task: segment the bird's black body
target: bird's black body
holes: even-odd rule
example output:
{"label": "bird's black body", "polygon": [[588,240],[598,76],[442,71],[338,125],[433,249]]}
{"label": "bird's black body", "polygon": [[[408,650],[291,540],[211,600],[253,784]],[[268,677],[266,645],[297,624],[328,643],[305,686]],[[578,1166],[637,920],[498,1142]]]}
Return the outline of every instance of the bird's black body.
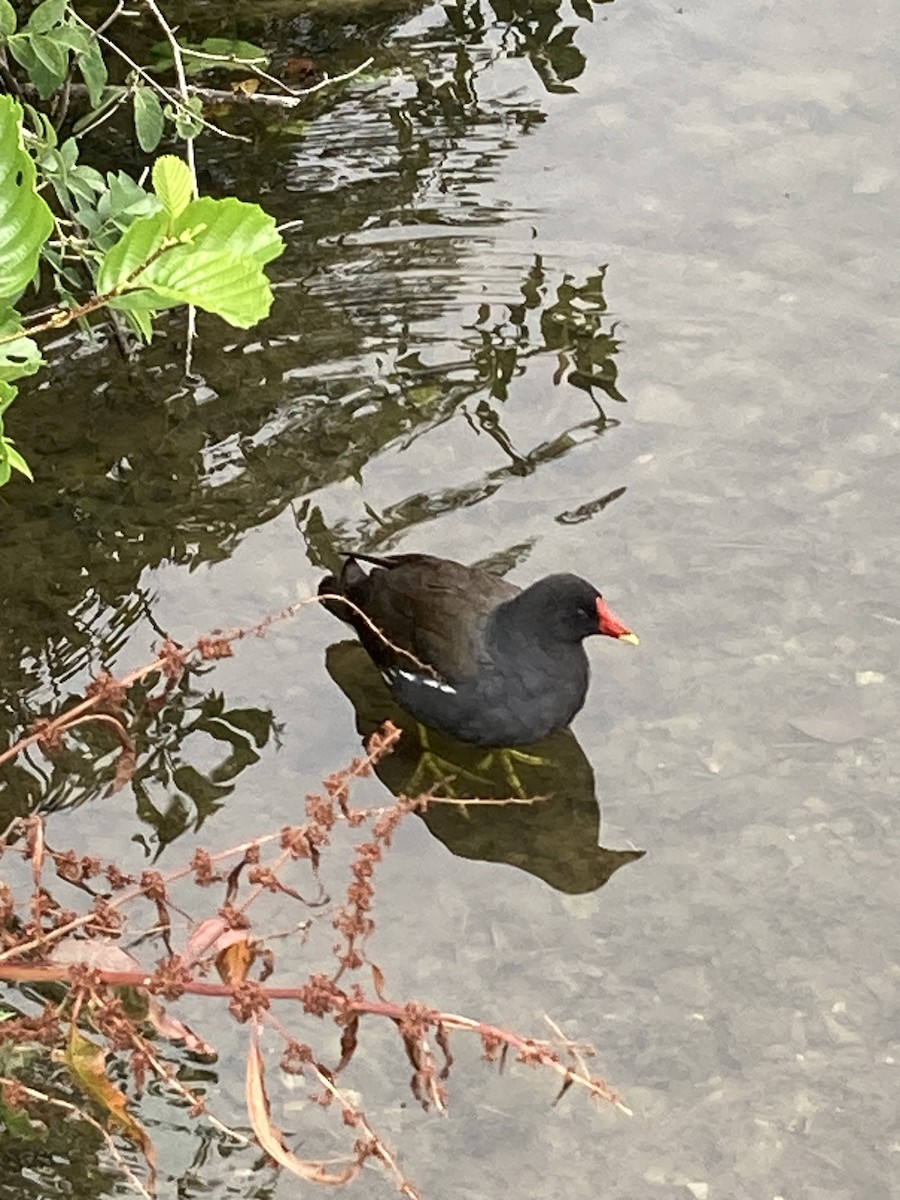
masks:
{"label": "bird's black body", "polygon": [[[526,745],[568,725],[585,702],[589,678],[588,660],[582,644],[585,637],[602,632],[600,593],[583,579],[571,574],[551,575],[522,590],[487,571],[428,555],[413,554],[379,557],[357,554],[348,557],[339,576],[326,576],[318,588],[327,609],[353,627],[399,703],[424,724],[465,742],[491,746]],[[610,617],[620,636],[634,636]],[[360,565],[360,560],[372,565],[367,573]]]}

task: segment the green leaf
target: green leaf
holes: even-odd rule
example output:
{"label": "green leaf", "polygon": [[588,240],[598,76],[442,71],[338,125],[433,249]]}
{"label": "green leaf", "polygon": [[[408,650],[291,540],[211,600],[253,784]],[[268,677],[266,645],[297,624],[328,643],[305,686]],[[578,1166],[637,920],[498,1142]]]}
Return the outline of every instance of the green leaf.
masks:
{"label": "green leaf", "polygon": [[262,266],[277,257],[284,251],[284,243],[277,231],[275,221],[257,205],[244,202],[232,197],[219,200],[203,197],[188,205],[174,224],[174,234],[181,234],[192,228],[203,226],[203,232],[194,238],[193,244],[205,250],[225,251],[252,258]]}
{"label": "green leaf", "polygon": [[89,46],[77,59],[78,67],[88,91],[91,106],[95,109],[100,106],[103,90],[108,80],[108,74],[105,62],[96,39],[92,39]]}
{"label": "green leaf", "polygon": [[145,311],[123,311],[124,318],[135,334],[141,338],[145,343],[149,343],[152,339],[153,329],[152,314]]}
{"label": "green leaf", "polygon": [[138,217],[130,225],[121,238],[109,251],[102,262],[97,279],[97,289],[102,294],[126,285],[132,276],[158,252],[164,243],[169,221],[165,211],[148,216]]}
{"label": "green leaf", "polygon": [[144,285],[144,290],[129,292],[110,303],[115,308],[156,310],[190,303],[225,320],[229,324],[242,328],[249,328],[267,316],[272,302],[272,294],[268,281],[258,264],[252,259],[231,254],[198,250],[192,246],[180,246],[164,253],[145,271],[140,273],[136,285]]}
{"label": "green leaf", "polygon": [[165,120],[159,98],[153,90],[147,87],[137,87],[134,93],[134,119],[137,138],[141,148],[146,153],[153,153],[163,136]]}
{"label": "green leaf", "polygon": [[90,187],[80,175],[80,168],[76,168],[76,171],[71,173],[67,180],[67,185],[71,196],[87,205],[91,205],[95,203],[96,193],[94,189]]}
{"label": "green leaf", "polygon": [[[266,69],[271,59],[263,47],[241,40],[211,37],[204,40],[199,46],[185,48],[184,57],[186,70],[191,74],[204,70],[236,70],[245,71],[250,66]],[[190,48],[195,48],[204,54],[213,55],[225,61],[213,62],[190,54]]]}
{"label": "green leaf", "polygon": [[273,219],[256,206],[230,198],[223,200],[203,199],[191,202],[171,225],[172,236],[183,238],[181,244],[165,244],[170,222],[166,213],[137,218],[107,255],[100,268],[97,285],[101,293],[122,292],[111,300],[111,306],[128,311],[153,311],[188,303],[218,315],[231,324],[247,329],[267,315],[272,302],[271,288],[261,268],[284,250]]}
{"label": "green leaf", "polygon": [[51,36],[46,34],[17,33],[8,38],[7,45],[13,56],[27,72],[42,99],[48,99],[61,85],[65,78],[68,60],[68,51]]}
{"label": "green leaf", "polygon": [[26,29],[31,33],[45,33],[60,23],[67,8],[67,0],[45,0],[32,11]]}
{"label": "green leaf", "polygon": [[[8,382],[34,374],[44,364],[37,344],[23,333],[17,316],[12,320],[0,327],[0,381]],[[0,414],[5,406],[0,400]],[[12,340],[4,340],[12,335]]]}
{"label": "green leaf", "polygon": [[24,111],[23,133],[27,137],[29,131],[26,127],[25,122],[30,122],[32,129],[39,144],[39,150],[54,148],[58,145],[58,139],[57,132],[50,119],[47,115],[30,105],[26,105]]}
{"label": "green leaf", "polygon": [[17,19],[15,10],[9,0],[0,0],[0,35],[7,37],[15,33],[17,25]]}
{"label": "green leaf", "polygon": [[155,192],[173,221],[181,215],[190,203],[193,195],[193,179],[189,168],[185,162],[173,155],[163,155],[155,161],[152,171],[152,184]]}
{"label": "green leaf", "polygon": [[126,172],[121,170],[115,174],[108,172],[106,177],[109,190],[110,212],[113,219],[129,225],[133,217],[149,215],[159,209],[159,201],[142,187]]}
{"label": "green leaf", "polygon": [[[200,43],[181,43],[183,65],[187,74],[192,75],[215,70],[247,71],[250,67],[267,68],[271,59],[264,48],[242,40],[211,37]],[[151,69],[155,71],[171,70],[175,62],[170,42],[160,42],[149,48],[152,59]],[[222,61],[211,61],[202,55],[215,55]],[[191,52],[201,51],[200,55]]]}
{"label": "green leaf", "polygon": [[17,298],[35,275],[41,248],[53,229],[53,217],[48,206],[35,190],[36,169],[33,161],[23,148],[21,131],[22,107],[7,96],[0,96],[0,301]]}
{"label": "green leaf", "polygon": [[69,138],[59,146],[59,154],[67,172],[72,170],[75,166],[77,162],[79,150],[78,144],[76,138]]}
{"label": "green leaf", "polygon": [[102,175],[95,169],[87,165],[79,165],[72,174],[84,180],[92,190],[99,194],[105,192],[107,185]]}
{"label": "green leaf", "polygon": [[91,237],[97,238],[100,233],[103,223],[96,209],[92,204],[83,205],[79,204],[73,209],[73,217],[85,230]]}
{"label": "green leaf", "polygon": [[88,202],[93,202],[95,196],[105,192],[106,186],[100,173],[87,165],[78,165],[69,172],[68,185],[73,193]]}
{"label": "green leaf", "polygon": [[9,49],[14,58],[30,73],[35,63],[36,59],[29,35],[22,33],[17,33],[10,36],[7,43]]}
{"label": "green leaf", "polygon": [[197,136],[203,128],[201,117],[203,107],[202,100],[196,96],[191,96],[184,103],[174,110],[174,116],[176,132],[179,138],[186,139]]}
{"label": "green leaf", "polygon": [[266,67],[269,62],[269,57],[264,47],[238,39],[210,37],[203,40],[196,48],[204,53],[232,59],[238,62],[250,62],[254,65]]}
{"label": "green leaf", "polygon": [[58,80],[57,87],[61,86],[65,79],[68,68],[68,50],[51,34],[40,34],[36,33],[30,36],[31,44],[38,61],[42,64],[49,75]]}
{"label": "green leaf", "polygon": [[24,475],[32,482],[34,481],[32,473],[25,459],[15,447],[10,439],[3,437],[0,441],[0,454],[4,457],[6,462],[10,468],[18,471]]}
{"label": "green leaf", "polygon": [[3,425],[2,418],[3,413],[15,398],[18,393],[18,389],[13,385],[6,382],[0,381],[0,434],[2,434]]}
{"label": "green leaf", "polygon": [[71,25],[64,25],[52,30],[52,38],[68,50],[82,53],[87,50],[91,40],[91,35],[89,31],[81,26]]}

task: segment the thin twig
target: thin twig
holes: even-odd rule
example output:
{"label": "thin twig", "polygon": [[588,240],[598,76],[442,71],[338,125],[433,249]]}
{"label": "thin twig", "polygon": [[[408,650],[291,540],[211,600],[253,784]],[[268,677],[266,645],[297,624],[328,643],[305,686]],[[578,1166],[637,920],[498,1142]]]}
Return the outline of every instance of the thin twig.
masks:
{"label": "thin twig", "polygon": [[[153,15],[162,29],[172,50],[179,93],[184,110],[190,111],[188,101],[188,87],[181,46],[155,0],[144,0],[145,5]],[[191,374],[194,341],[196,334],[196,307],[192,304],[188,304],[187,310],[185,357],[185,374]],[[195,136],[192,132],[185,137],[187,164],[191,173],[192,185],[192,198],[197,199],[199,192],[197,178],[194,142]]]}
{"label": "thin twig", "polygon": [[0,1086],[6,1086],[27,1096],[31,1099],[57,1107],[70,1115],[74,1115],[78,1120],[87,1122],[100,1134],[115,1162],[129,1183],[144,1200],[153,1200],[153,1196],[147,1190],[141,1181],[134,1173],[120,1152],[109,1132],[84,1109],[62,1099],[26,1086],[17,1079],[0,1075]]}
{"label": "thin twig", "polygon": [[[189,85],[189,93],[215,103],[225,103],[246,102],[291,109],[298,106],[309,96],[328,87],[348,81],[366,70],[374,60],[370,56],[355,67],[335,76],[325,75],[322,79],[306,88],[294,89],[289,87],[275,77],[271,76],[248,63],[248,69],[267,81],[282,89],[285,95],[275,95],[259,92],[245,92],[239,89],[231,91],[211,88],[193,84]],[[215,58],[220,56],[203,55],[203,57]],[[192,55],[198,52],[190,51]]]}
{"label": "thin twig", "polygon": [[159,1078],[184,1100],[189,1104],[192,1111],[201,1111],[208,1122],[220,1132],[226,1135],[241,1146],[253,1145],[253,1140],[226,1124],[210,1112],[203,1096],[188,1089],[178,1078],[176,1073],[154,1053],[151,1043],[133,1031],[131,1040],[133,1044],[144,1056]]}
{"label": "thin twig", "polygon": [[125,10],[125,4],[124,0],[117,0],[115,7],[99,26],[97,26],[95,31],[98,35],[104,32],[122,15]]}
{"label": "thin twig", "polygon": [[168,89],[158,83],[148,71],[142,67],[114,42],[81,18],[74,10],[70,9],[71,16],[91,33],[96,35],[98,40],[119,57],[149,86],[165,101],[182,110],[187,118],[196,120],[213,132],[225,138],[247,142],[251,141],[249,137],[228,132],[199,114],[185,108],[183,102]]}
{"label": "thin twig", "polygon": [[344,604],[367,625],[370,630],[381,640],[386,647],[407,659],[423,671],[443,682],[443,678],[434,667],[418,658],[410,651],[392,642],[364,611],[346,596],[338,593],[320,593],[317,598],[320,602],[329,601],[338,601]]}
{"label": "thin twig", "polygon": [[354,1126],[364,1131],[371,1143],[374,1155],[391,1171],[397,1181],[399,1192],[412,1200],[422,1200],[421,1195],[404,1176],[397,1163],[380,1136],[375,1132],[362,1111],[348,1103],[347,1099],[335,1085],[332,1079],[320,1068],[318,1063],[312,1061],[308,1066],[315,1075],[320,1085],[326,1091],[345,1109],[351,1111]]}

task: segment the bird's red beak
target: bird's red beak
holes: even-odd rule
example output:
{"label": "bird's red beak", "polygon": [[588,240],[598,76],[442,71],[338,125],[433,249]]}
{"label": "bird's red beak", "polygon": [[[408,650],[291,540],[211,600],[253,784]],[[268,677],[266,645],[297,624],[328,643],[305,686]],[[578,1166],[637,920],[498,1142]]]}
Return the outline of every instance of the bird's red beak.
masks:
{"label": "bird's red beak", "polygon": [[615,617],[602,597],[598,597],[596,603],[598,618],[598,627],[601,634],[629,642],[633,644],[639,644],[639,638]]}

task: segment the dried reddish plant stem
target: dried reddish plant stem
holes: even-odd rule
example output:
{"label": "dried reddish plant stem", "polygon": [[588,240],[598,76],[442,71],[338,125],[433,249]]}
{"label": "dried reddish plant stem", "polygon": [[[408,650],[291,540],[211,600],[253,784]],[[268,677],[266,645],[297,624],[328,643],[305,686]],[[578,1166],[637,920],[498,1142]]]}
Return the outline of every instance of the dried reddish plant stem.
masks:
{"label": "dried reddish plant stem", "polygon": [[[584,1068],[575,1070],[563,1062],[559,1052],[550,1042],[525,1037],[511,1030],[458,1014],[414,1006],[347,996],[338,991],[330,991],[322,1000],[322,1015],[329,1011],[345,1020],[355,1016],[370,1015],[391,1019],[402,1031],[411,1029],[411,1009],[418,1028],[441,1028],[446,1032],[457,1031],[475,1034],[481,1038],[487,1059],[493,1061],[504,1046],[515,1053],[516,1059],[526,1064],[543,1066],[557,1073],[564,1082],[585,1088],[590,1094],[630,1115],[630,1111],[602,1078],[590,1075]],[[9,963],[0,966],[0,977],[10,982],[40,982],[65,981],[70,978],[70,967],[46,967]],[[257,1002],[298,1001],[310,1008],[310,983],[299,986],[287,987],[253,985]],[[153,987],[153,976],[144,971],[93,971],[96,980],[108,985],[148,988]],[[181,985],[181,994],[234,999],[239,989],[227,984],[191,979]],[[444,1108],[445,1097],[442,1091],[430,1097],[435,1107]],[[438,1078],[432,1061],[422,1069],[432,1071],[432,1079]],[[572,1044],[564,1038],[564,1045],[568,1051]],[[412,1031],[406,1037],[416,1036]]]}
{"label": "dried reddish plant stem", "polygon": [[[136,884],[103,902],[102,912],[92,911],[77,916],[20,944],[0,952],[0,978],[4,962],[21,957],[34,950],[47,950],[52,943],[89,926],[100,926],[107,913],[119,910],[147,894],[143,884]],[[387,723],[384,733],[373,735],[366,755],[354,760],[349,769],[338,774],[348,780],[366,776],[378,761],[389,753],[401,735],[399,728]],[[13,822],[0,844],[19,828],[25,833],[25,852],[31,859],[36,893],[44,858],[44,820],[37,815]],[[211,866],[239,857],[244,859],[256,849],[274,842],[284,843],[291,840],[286,830],[282,829],[212,854],[203,855],[205,862]],[[405,806],[394,821],[392,817],[398,806],[367,811],[362,810],[341,812],[335,815],[335,821],[351,819],[351,824],[372,815],[381,820],[396,823],[404,813],[416,807],[415,802],[400,800]],[[193,862],[187,866],[173,870],[162,877],[166,886],[195,874],[196,868]],[[257,896],[267,888],[260,886],[256,892]],[[284,861],[291,855],[283,854],[278,861]],[[245,912],[247,905],[245,901],[239,910]]]}
{"label": "dried reddish plant stem", "polygon": [[[0,765],[15,758],[24,750],[33,744],[56,745],[67,730],[87,719],[116,720],[106,715],[94,714],[94,710],[114,701],[119,704],[130,687],[151,675],[160,672],[166,674],[170,682],[178,678],[194,661],[209,661],[232,656],[234,643],[250,636],[262,637],[273,624],[294,617],[302,608],[328,600],[341,602],[358,615],[387,646],[399,655],[405,657],[422,670],[438,677],[434,668],[418,659],[408,651],[390,641],[361,609],[345,597],[333,593],[304,599],[266,616],[251,626],[236,628],[226,632],[218,630],[198,638],[185,648],[169,641],[164,644],[163,651],[155,660],[120,678],[105,674],[89,688],[86,698],[53,719],[42,718],[35,722],[31,732],[0,753]],[[117,730],[119,738],[126,732],[119,722],[121,732]]]}
{"label": "dried reddish plant stem", "polygon": [[361,1131],[364,1136],[364,1141],[357,1141],[356,1149],[358,1154],[376,1158],[385,1165],[397,1181],[399,1192],[410,1200],[422,1200],[421,1194],[406,1178],[401,1171],[394,1157],[381,1138],[373,1129],[362,1111],[350,1104],[346,1096],[337,1088],[329,1074],[322,1069],[318,1063],[312,1062],[309,1066],[310,1071],[314,1074],[323,1090],[333,1098],[341,1107],[344,1123]]}
{"label": "dried reddish plant stem", "polygon": [[[548,1042],[524,1037],[510,1030],[457,1014],[440,1011],[429,1011],[427,1019],[432,1026],[441,1026],[446,1031],[455,1030],[477,1034],[485,1045],[485,1056],[491,1060],[495,1057],[494,1048],[507,1047],[516,1052],[517,1061],[545,1066],[560,1075],[564,1079],[585,1088],[594,1096],[630,1115],[630,1111],[621,1101],[617,1093],[608,1086],[604,1080],[580,1071],[574,1071],[561,1061],[559,1052]],[[348,1001],[345,1011],[361,1014],[385,1016],[397,1020],[409,1007],[389,1003],[355,999]]]}
{"label": "dried reddish plant stem", "polygon": [[[503,1066],[507,1058],[553,1071],[561,1080],[557,1101],[574,1085],[629,1113],[604,1080],[591,1074],[584,1059],[594,1051],[569,1040],[551,1021],[557,1043],[525,1037],[509,1029],[414,1002],[399,1004],[386,999],[383,972],[371,962],[376,1000],[368,997],[359,983],[338,986],[343,973],[365,965],[364,945],[374,930],[374,875],[402,819],[435,799],[399,797],[392,806],[369,809],[350,807],[351,790],[396,743],[402,732],[389,723],[369,740],[365,753],[324,781],[324,793],[306,796],[306,823],[272,832],[215,854],[198,848],[187,866],[168,873],[145,869],[139,880],[100,860],[47,846],[43,819],[35,816],[14,823],[0,841],[0,853],[13,849],[31,863],[31,920],[12,945],[15,932],[3,934],[6,948],[0,955],[0,979],[12,982],[67,982],[67,1000],[36,1018],[15,1018],[6,1025],[6,1039],[31,1040],[53,1048],[78,1021],[90,1023],[116,1052],[130,1054],[130,1073],[139,1090],[151,1072],[229,1137],[240,1137],[207,1111],[205,1099],[185,1088],[127,1013],[115,988],[135,987],[151,994],[150,1019],[158,1033],[209,1053],[211,1047],[159,1005],[158,996],[174,1002],[186,994],[226,1000],[232,1017],[252,1028],[246,1080],[248,1111],[257,1143],[275,1161],[301,1179],[334,1186],[355,1178],[369,1158],[384,1164],[408,1200],[422,1200],[367,1117],[334,1080],[348,1068],[357,1049],[363,1016],[392,1021],[413,1070],[409,1087],[423,1107],[445,1110],[451,1032],[474,1034],[480,1039],[484,1060]],[[345,898],[329,913],[340,940],[332,949],[336,970],[311,971],[304,981],[289,987],[270,986],[267,981],[274,968],[274,953],[253,930],[248,912],[261,895],[275,891],[310,905],[282,876],[292,864],[305,863],[321,890],[320,859],[339,821],[352,830],[368,821],[369,838],[355,846]],[[281,1069],[313,1078],[320,1087],[319,1103],[339,1106],[345,1125],[358,1132],[353,1150],[336,1172],[324,1161],[301,1159],[290,1149],[272,1119],[258,1037],[261,1024],[273,1026],[285,1043]],[[206,661],[231,655],[231,643],[253,631],[260,636],[270,624],[321,598],[315,597],[274,614],[253,627],[200,639],[186,650],[168,642],[157,661],[118,681],[107,675],[93,683],[85,700],[54,720],[41,719],[30,736],[0,756],[0,763],[34,741],[49,749],[69,730],[86,721],[101,720],[130,749],[128,733],[120,716],[129,686],[156,671],[167,683],[149,702],[159,708],[195,657]],[[123,909],[140,901],[149,904],[167,954],[152,970],[128,956],[71,962],[45,960],[54,943],[78,931],[87,931],[86,944],[114,943],[126,929]],[[195,924],[181,954],[170,947],[170,886],[189,876],[199,888],[222,887],[225,901]],[[293,1004],[292,1014],[325,1019],[340,1031],[340,1062],[331,1070],[270,1011],[280,1000]],[[91,911],[78,915],[61,906],[48,888],[53,869],[60,880],[88,892],[94,902]],[[0,883],[0,907],[11,916],[17,912],[10,889]],[[104,875],[113,895],[97,895],[88,882]],[[210,962],[215,962],[223,983],[205,978]],[[152,1144],[144,1148],[152,1171]],[[12,848],[9,837],[25,834]],[[512,797],[494,804],[522,802]]]}
{"label": "dried reddish plant stem", "polygon": [[188,1089],[177,1077],[177,1069],[170,1066],[160,1059],[150,1043],[135,1031],[131,1031],[131,1038],[136,1049],[145,1059],[147,1064],[166,1085],[190,1105],[192,1114],[202,1113],[205,1119],[220,1132],[227,1136],[239,1145],[248,1146],[253,1144],[252,1139],[224,1123],[211,1112],[204,1097]]}

